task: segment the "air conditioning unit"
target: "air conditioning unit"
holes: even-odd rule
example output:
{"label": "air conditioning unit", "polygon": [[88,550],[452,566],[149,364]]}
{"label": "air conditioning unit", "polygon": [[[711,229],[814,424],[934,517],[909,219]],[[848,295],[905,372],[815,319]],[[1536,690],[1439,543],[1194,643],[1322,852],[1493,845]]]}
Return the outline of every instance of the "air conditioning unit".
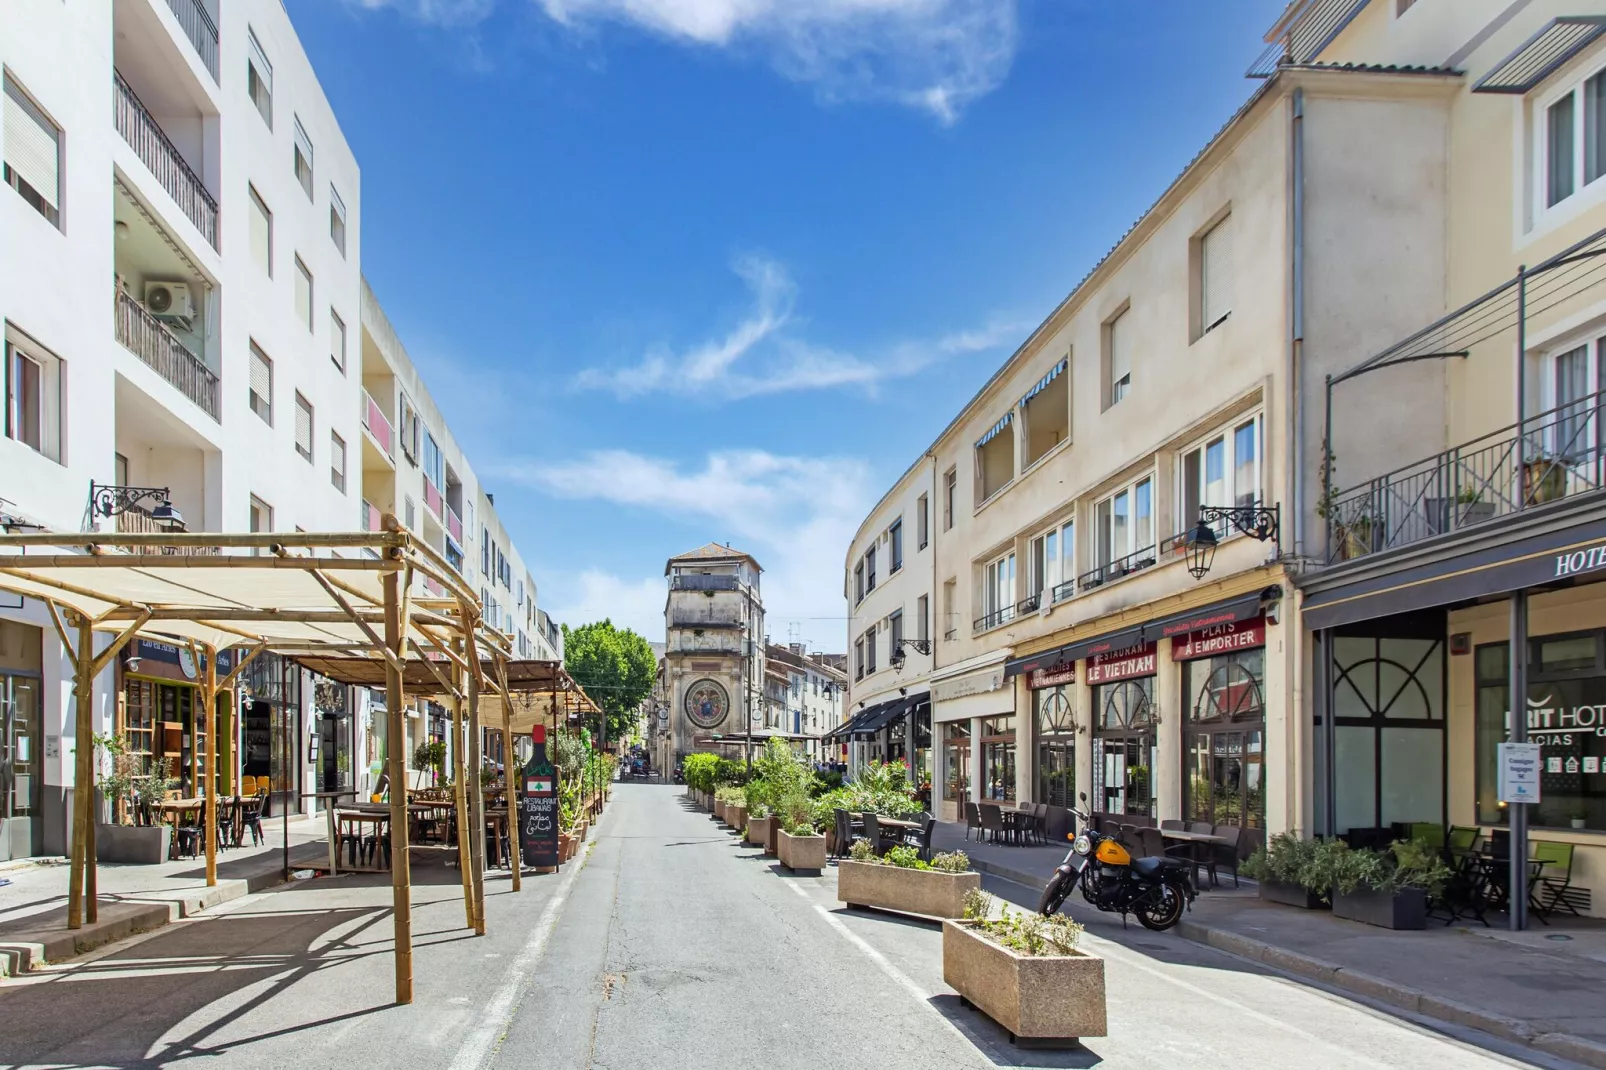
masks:
{"label": "air conditioning unit", "polygon": [[144,302],[148,310],[158,319],[188,320],[194,315],[194,307],[192,292],[188,283],[181,281],[152,281],[145,283]]}

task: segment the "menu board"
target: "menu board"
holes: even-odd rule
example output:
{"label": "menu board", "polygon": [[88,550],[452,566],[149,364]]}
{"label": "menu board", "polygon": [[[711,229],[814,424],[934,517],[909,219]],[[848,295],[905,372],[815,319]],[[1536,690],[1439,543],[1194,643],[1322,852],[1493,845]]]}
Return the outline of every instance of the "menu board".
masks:
{"label": "menu board", "polygon": [[559,864],[559,799],[557,770],[549,766],[533,771],[527,767],[521,776],[521,786],[517,804],[522,865],[535,868],[556,868]]}

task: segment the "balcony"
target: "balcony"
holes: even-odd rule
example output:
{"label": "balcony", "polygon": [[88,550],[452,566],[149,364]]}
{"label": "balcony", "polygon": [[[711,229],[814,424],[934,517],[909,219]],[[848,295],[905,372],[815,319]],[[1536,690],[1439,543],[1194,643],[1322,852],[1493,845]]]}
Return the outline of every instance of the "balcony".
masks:
{"label": "balcony", "polygon": [[1333,563],[1401,547],[1470,527],[1538,505],[1601,489],[1606,483],[1606,391],[1574,400],[1521,422],[1513,424],[1334,495],[1322,510],[1327,520],[1327,561]]}
{"label": "balcony", "polygon": [[973,623],[973,632],[980,633],[993,629],[1015,619],[1017,611],[1017,607],[1013,605],[1007,605],[977,618]]}
{"label": "balcony", "polygon": [[1055,604],[1071,599],[1075,594],[1077,589],[1076,580],[1068,580],[1053,587],[1051,593],[1051,604]]}
{"label": "balcony", "polygon": [[735,591],[740,589],[740,582],[738,577],[732,574],[682,574],[671,577],[671,590],[708,591]]}
{"label": "balcony", "polygon": [[1075,581],[1076,586],[1085,592],[1155,565],[1158,560],[1158,548],[1152,545],[1140,549],[1088,571],[1077,577]]}
{"label": "balcony", "polygon": [[205,66],[215,81],[219,81],[219,36],[216,24],[200,0],[167,0],[168,5]]}
{"label": "balcony", "polygon": [[445,597],[445,587],[437,581],[430,577],[426,576],[423,579],[423,585],[426,591],[431,595],[435,597]]}
{"label": "balcony", "polygon": [[673,608],[670,612],[669,623],[670,627],[709,628],[726,628],[739,629],[744,627],[744,623],[736,609],[722,611]]}
{"label": "balcony", "polygon": [[463,544],[463,527],[462,520],[448,503],[445,508],[447,530],[452,539],[460,546]]}
{"label": "balcony", "polygon": [[382,530],[382,514],[380,510],[369,502],[365,500],[360,503],[361,515],[361,530],[371,532],[378,532]]}
{"label": "balcony", "polygon": [[117,130],[214,250],[218,247],[218,207],[216,201],[121,75],[114,70],[115,95],[114,100],[115,119]]}
{"label": "balcony", "polygon": [[438,521],[442,516],[444,503],[441,491],[426,477],[424,481],[424,504],[429,511]]}
{"label": "balcony", "polygon": [[363,426],[386,457],[394,458],[395,436],[393,427],[385,412],[365,389],[364,396]]}
{"label": "balcony", "polygon": [[117,340],[208,414],[215,421],[219,420],[220,406],[219,377],[167,327],[153,316],[127,292],[117,289],[115,311]]}

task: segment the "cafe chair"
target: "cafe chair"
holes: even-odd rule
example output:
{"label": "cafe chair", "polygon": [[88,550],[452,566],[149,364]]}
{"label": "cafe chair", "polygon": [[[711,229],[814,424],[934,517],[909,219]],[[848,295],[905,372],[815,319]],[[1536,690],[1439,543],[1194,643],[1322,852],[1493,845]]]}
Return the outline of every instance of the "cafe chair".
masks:
{"label": "cafe chair", "polygon": [[1446,835],[1444,826],[1435,823],[1425,822],[1417,822],[1409,825],[1409,840],[1431,849],[1443,849],[1446,844]]}
{"label": "cafe chair", "polygon": [[1473,852],[1482,831],[1478,827],[1458,826],[1452,826],[1447,839],[1447,847],[1454,855]]}
{"label": "cafe chair", "polygon": [[1535,914],[1543,921],[1559,907],[1564,908],[1575,916],[1581,916],[1575,905],[1565,894],[1569,890],[1575,844],[1550,841],[1537,841],[1532,846],[1532,859],[1542,864],[1532,886],[1531,901]]}
{"label": "cafe chair", "polygon": [[966,827],[965,838],[969,841],[972,830],[976,831],[979,839],[983,838],[982,833],[983,828],[977,804],[966,800],[963,804]]}
{"label": "cafe chair", "polygon": [[854,837],[852,817],[846,809],[838,808],[833,811],[833,843],[834,857],[841,859],[849,856]]}
{"label": "cafe chair", "polygon": [[878,857],[885,853],[885,848],[882,842],[879,820],[876,814],[866,811],[862,816],[864,831],[864,837],[870,844],[872,849]]}
{"label": "cafe chair", "polygon": [[931,858],[931,842],[935,824],[935,818],[930,813],[921,813],[915,820],[919,821],[921,827],[917,830],[910,830],[905,833],[903,844],[916,848],[919,859],[929,862]]}
{"label": "cafe chair", "polygon": [[1164,831],[1185,831],[1185,823],[1179,819],[1162,819],[1159,828]]}
{"label": "cafe chair", "polygon": [[265,839],[262,823],[263,796],[257,795],[240,800],[240,821],[242,832],[240,839],[243,845],[244,831],[249,831],[253,841],[253,845],[260,846]]}
{"label": "cafe chair", "polygon": [[1226,842],[1222,844],[1206,844],[1207,869],[1213,886],[1217,884],[1217,867],[1224,867],[1232,874],[1235,888],[1240,886],[1239,874],[1241,827],[1230,825],[1215,826],[1214,835],[1223,838]]}
{"label": "cafe chair", "polygon": [[1136,837],[1139,848],[1139,857],[1165,857],[1166,851],[1164,840],[1160,828],[1142,828],[1137,831]]}
{"label": "cafe chair", "polygon": [[978,804],[979,818],[980,824],[984,837],[989,837],[994,844],[1007,842],[1008,832],[1003,822],[1001,810],[997,804],[989,803]]}

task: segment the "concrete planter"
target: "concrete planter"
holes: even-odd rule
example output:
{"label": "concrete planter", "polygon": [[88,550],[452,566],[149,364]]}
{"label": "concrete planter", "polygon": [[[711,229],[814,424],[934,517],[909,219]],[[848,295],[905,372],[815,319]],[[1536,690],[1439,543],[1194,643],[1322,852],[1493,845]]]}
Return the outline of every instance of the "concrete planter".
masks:
{"label": "concrete planter", "polygon": [[743,806],[728,805],[725,810],[725,821],[733,829],[744,835],[747,825],[747,809]]}
{"label": "concrete planter", "polygon": [[1399,930],[1420,930],[1425,928],[1427,911],[1427,894],[1422,888],[1405,888],[1391,894],[1358,888],[1350,893],[1334,892],[1332,906],[1334,916],[1385,928]]}
{"label": "concrete planter", "polygon": [[1311,910],[1326,909],[1328,905],[1324,900],[1309,891],[1301,885],[1262,879],[1259,883],[1259,897],[1263,900]]}
{"label": "concrete planter", "polygon": [[874,863],[843,860],[838,863],[838,899],[852,906],[869,907],[939,918],[963,918],[963,899],[967,893],[980,888],[980,873],[952,873],[907,869]]}
{"label": "concrete planter", "polygon": [[762,847],[767,843],[771,835],[771,827],[777,822],[773,816],[765,817],[749,817],[746,825],[745,838],[749,844]]}
{"label": "concrete planter", "polygon": [[781,865],[794,871],[804,871],[819,874],[826,865],[825,837],[821,835],[795,836],[782,830],[778,835],[777,856]]}
{"label": "concrete planter", "polygon": [[1009,950],[976,933],[972,922],[943,921],[943,969],[945,982],[959,993],[965,1002],[985,1013],[1011,1034],[1012,1041],[1021,1045],[1054,1046],[1074,1044],[1078,1038],[1107,1036],[1104,960],[1082,952],[1061,956],[1028,956]]}
{"label": "concrete planter", "polygon": [[718,820],[723,820],[725,807],[724,802],[716,798],[713,802],[711,809],[713,816]]}
{"label": "concrete planter", "polygon": [[105,824],[97,824],[95,838],[96,856],[100,862],[135,864],[161,864],[168,860],[168,853],[172,831],[169,826],[141,827]]}

